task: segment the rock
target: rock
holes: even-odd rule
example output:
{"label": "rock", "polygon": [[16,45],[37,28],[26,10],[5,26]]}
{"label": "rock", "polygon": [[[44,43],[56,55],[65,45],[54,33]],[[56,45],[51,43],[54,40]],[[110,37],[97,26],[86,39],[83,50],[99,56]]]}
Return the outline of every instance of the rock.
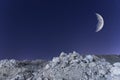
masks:
{"label": "rock", "polygon": [[62,52],[60,55],[60,57],[66,57],[68,55],[66,53]]}
{"label": "rock", "polygon": [[63,52],[57,57],[53,57],[53,59],[49,61],[42,60],[32,61],[25,61],[27,60],[22,61],[18,61],[13,59],[9,60],[5,59],[4,60],[0,60],[0,80],[120,80],[120,62],[114,62],[112,65],[111,63],[106,61],[106,59],[97,57],[98,56],[92,55],[87,55],[83,56],[78,53],[74,51],[71,53],[67,54]]}
{"label": "rock", "polygon": [[120,62],[117,62],[113,64],[115,67],[119,67],[120,69]]}
{"label": "rock", "polygon": [[112,67],[110,71],[111,73],[111,75],[119,75],[120,77],[120,68],[116,67]]}
{"label": "rock", "polygon": [[94,59],[92,55],[86,55],[85,59],[89,61],[90,62],[94,61],[92,60]]}
{"label": "rock", "polygon": [[50,67],[50,65],[48,63],[45,67],[45,69],[49,69]]}

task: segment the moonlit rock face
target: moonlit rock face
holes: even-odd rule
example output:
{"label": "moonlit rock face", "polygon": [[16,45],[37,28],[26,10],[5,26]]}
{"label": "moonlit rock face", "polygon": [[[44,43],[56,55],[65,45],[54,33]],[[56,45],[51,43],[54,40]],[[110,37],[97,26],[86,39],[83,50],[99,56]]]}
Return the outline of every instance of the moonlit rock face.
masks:
{"label": "moonlit rock face", "polygon": [[62,52],[60,55],[60,57],[66,57],[68,55],[66,53]]}
{"label": "moonlit rock face", "polygon": [[[1,60],[0,63],[0,80],[120,80],[120,61],[115,62],[112,64],[103,58],[97,57],[99,56],[91,55],[80,55],[80,54],[75,52],[67,54],[63,52],[63,53],[59,54],[61,55],[57,57],[53,57],[53,59],[49,61],[42,60],[34,61],[17,61],[13,59],[14,60]],[[112,61],[112,58],[111,59]]]}
{"label": "moonlit rock face", "polygon": [[90,61],[90,62],[93,61],[94,57],[92,55],[88,55],[84,58],[86,59]]}
{"label": "moonlit rock face", "polygon": [[120,67],[120,62],[117,62],[113,64],[115,67]]}
{"label": "moonlit rock face", "polygon": [[115,76],[119,75],[120,77],[120,68],[116,67],[112,67],[110,71],[111,71],[113,77],[113,75],[117,75]]}
{"label": "moonlit rock face", "polygon": [[96,15],[98,20],[97,29],[96,27],[96,32],[100,32],[98,31],[102,30],[103,26],[104,26],[104,22],[103,18],[100,14],[96,13]]}
{"label": "moonlit rock face", "polygon": [[47,64],[45,67],[45,69],[51,68],[49,67],[51,66]]}
{"label": "moonlit rock face", "polygon": [[60,59],[58,57],[54,57],[52,61],[56,63],[60,62]]}
{"label": "moonlit rock face", "polygon": [[95,65],[97,64],[93,62],[92,61],[89,65],[90,68],[97,66]]}

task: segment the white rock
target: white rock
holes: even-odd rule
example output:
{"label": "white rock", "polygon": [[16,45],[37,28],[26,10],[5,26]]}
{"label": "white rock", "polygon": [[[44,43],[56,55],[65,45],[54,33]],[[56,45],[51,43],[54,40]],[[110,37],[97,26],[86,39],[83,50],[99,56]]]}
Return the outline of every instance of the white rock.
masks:
{"label": "white rock", "polygon": [[111,71],[111,75],[120,75],[120,68],[116,67],[112,67],[110,71]]}
{"label": "white rock", "polygon": [[90,64],[89,62],[89,67],[92,68],[96,66],[97,65],[93,62],[91,62]]}
{"label": "white rock", "polygon": [[120,67],[120,62],[117,62],[113,64],[115,67]]}
{"label": "white rock", "polygon": [[94,58],[93,57],[92,55],[86,55],[85,59],[90,60],[88,61],[92,62]]}
{"label": "white rock", "polygon": [[52,62],[57,63],[61,62],[60,61],[59,57],[54,57],[52,61]]}
{"label": "white rock", "polygon": [[66,57],[68,55],[66,53],[62,52],[60,55],[60,57]]}
{"label": "white rock", "polygon": [[45,67],[45,69],[49,69],[50,67],[50,65],[48,63]]}
{"label": "white rock", "polygon": [[32,62],[27,61],[21,62],[20,63],[13,59],[11,60],[1,60],[0,63],[0,80],[16,80],[14,79],[23,80],[120,80],[120,63],[118,62],[114,63],[113,65],[103,59],[98,58],[97,56],[91,55],[86,55],[86,57],[85,58],[74,51],[74,52],[67,55],[66,53],[61,53],[59,57],[54,57],[51,61],[47,61],[46,65],[43,61],[42,63],[40,62],[36,63],[32,61]]}

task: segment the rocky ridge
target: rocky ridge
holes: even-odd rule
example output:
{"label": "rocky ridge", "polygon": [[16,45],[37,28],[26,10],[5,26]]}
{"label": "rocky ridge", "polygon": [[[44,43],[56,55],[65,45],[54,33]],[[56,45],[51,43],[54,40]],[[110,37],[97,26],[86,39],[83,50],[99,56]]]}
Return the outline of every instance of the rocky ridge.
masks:
{"label": "rocky ridge", "polygon": [[120,80],[120,62],[114,62],[112,63],[107,61],[104,57],[100,57],[93,55],[81,55],[78,53],[74,51],[73,53],[69,53],[69,54],[63,52],[57,57],[53,57],[53,59],[49,61],[41,60],[27,61],[29,60],[19,61],[13,59],[9,60],[6,59],[0,61],[0,80]]}

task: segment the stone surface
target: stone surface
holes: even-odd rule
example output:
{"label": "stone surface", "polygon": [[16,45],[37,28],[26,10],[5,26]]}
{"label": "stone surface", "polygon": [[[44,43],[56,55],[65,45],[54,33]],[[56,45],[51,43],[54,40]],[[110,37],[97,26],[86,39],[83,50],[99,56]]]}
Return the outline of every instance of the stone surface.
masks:
{"label": "stone surface", "polygon": [[120,59],[119,61],[120,56],[118,55],[81,55],[78,53],[74,51],[73,53],[69,53],[69,54],[63,52],[57,57],[53,57],[53,59],[49,61],[43,60],[38,60],[30,61],[28,60],[20,61],[12,59],[10,60],[4,59],[6,60],[0,60],[0,80],[120,80]]}

